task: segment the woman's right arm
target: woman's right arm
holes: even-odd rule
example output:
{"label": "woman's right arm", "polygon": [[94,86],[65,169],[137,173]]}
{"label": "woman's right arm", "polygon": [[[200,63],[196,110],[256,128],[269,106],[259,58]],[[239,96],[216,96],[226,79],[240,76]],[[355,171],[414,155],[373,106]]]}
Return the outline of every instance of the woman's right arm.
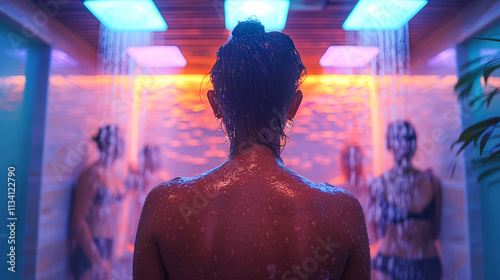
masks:
{"label": "woman's right arm", "polygon": [[95,190],[93,183],[91,171],[87,170],[79,177],[72,207],[71,222],[71,227],[78,243],[92,263],[101,263],[102,259],[97,247],[96,246],[93,241],[93,237],[85,218],[89,210],[93,196],[94,196]]}

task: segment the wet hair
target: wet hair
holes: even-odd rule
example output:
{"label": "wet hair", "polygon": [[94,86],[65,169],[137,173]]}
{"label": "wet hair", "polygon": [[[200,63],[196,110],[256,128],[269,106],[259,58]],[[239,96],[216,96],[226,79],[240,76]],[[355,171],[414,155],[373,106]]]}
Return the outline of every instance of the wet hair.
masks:
{"label": "wet hair", "polygon": [[392,147],[392,139],[393,139],[397,137],[401,137],[401,133],[405,132],[407,141],[415,141],[416,143],[417,137],[416,132],[413,126],[409,121],[403,120],[399,120],[389,124],[387,128],[386,141],[387,145],[387,149],[391,149]]}
{"label": "wet hair", "polygon": [[[257,19],[250,19],[239,22],[232,32],[232,37],[229,42],[220,47],[216,55],[216,61],[209,74],[211,82],[214,88],[217,102],[220,102],[224,123],[229,139],[234,140],[237,133],[246,133],[243,138],[249,138],[272,149],[282,147],[281,143],[275,143],[273,137],[278,136],[282,140],[289,139],[284,132],[286,124],[286,115],[296,95],[296,92],[307,72],[291,38],[280,32],[266,32],[264,27]],[[236,124],[245,126],[240,128]]]}
{"label": "wet hair", "polygon": [[[91,139],[97,144],[99,151],[102,151],[107,149],[110,144],[111,140],[111,137],[119,137],[119,130],[117,126],[115,125],[106,125],[100,127],[98,133]],[[119,144],[117,141],[117,146]],[[119,139],[116,140],[118,141]]]}

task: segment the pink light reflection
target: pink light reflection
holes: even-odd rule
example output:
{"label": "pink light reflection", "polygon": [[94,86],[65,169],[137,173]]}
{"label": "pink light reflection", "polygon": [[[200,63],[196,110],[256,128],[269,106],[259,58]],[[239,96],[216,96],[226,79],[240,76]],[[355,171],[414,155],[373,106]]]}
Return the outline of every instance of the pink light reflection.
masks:
{"label": "pink light reflection", "polygon": [[187,64],[186,60],[177,46],[147,46],[143,47],[128,47],[126,52],[136,63],[142,67],[149,67],[153,68],[162,67],[183,67]]}
{"label": "pink light reflection", "polygon": [[330,46],[321,58],[319,62],[322,67],[363,67],[367,65],[371,60],[377,56],[380,51],[379,47],[359,46]]}

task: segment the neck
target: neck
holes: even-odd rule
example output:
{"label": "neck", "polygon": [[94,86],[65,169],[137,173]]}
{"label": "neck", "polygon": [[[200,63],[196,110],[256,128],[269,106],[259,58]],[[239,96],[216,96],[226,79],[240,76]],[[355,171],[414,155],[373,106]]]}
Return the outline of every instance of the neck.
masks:
{"label": "neck", "polygon": [[395,159],[394,170],[397,174],[406,174],[414,170],[411,162],[411,158],[407,157],[403,157],[399,159]]}
{"label": "neck", "polygon": [[270,147],[257,143],[253,141],[248,141],[244,144],[240,143],[239,145],[235,142],[231,143],[231,151],[228,157],[228,162],[235,162],[241,165],[268,166],[273,165],[279,165],[284,164],[280,156],[280,150],[275,148],[274,152]]}

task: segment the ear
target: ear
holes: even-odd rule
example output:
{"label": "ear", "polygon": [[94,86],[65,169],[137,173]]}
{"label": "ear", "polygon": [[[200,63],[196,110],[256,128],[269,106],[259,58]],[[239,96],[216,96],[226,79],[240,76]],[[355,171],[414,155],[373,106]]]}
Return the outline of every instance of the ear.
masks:
{"label": "ear", "polygon": [[291,105],[287,115],[287,119],[293,119],[295,116],[300,105],[302,101],[303,95],[301,91],[299,89],[296,93],[296,95]]}
{"label": "ear", "polygon": [[213,110],[213,112],[216,118],[222,118],[222,111],[220,106],[220,102],[217,102],[216,96],[216,92],[213,90],[209,90],[207,93],[207,97]]}

